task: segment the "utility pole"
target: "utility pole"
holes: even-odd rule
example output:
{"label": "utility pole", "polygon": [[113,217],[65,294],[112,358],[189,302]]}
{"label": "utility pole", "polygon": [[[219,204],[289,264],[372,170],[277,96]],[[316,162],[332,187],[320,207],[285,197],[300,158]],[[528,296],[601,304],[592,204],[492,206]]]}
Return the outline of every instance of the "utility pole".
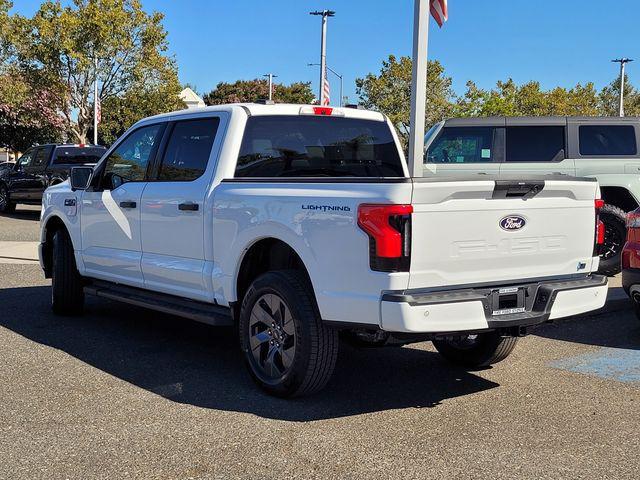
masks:
{"label": "utility pole", "polygon": [[620,63],[620,82],[619,103],[619,116],[624,118],[624,91],[625,69],[625,64],[633,61],[633,59],[625,58],[621,58],[619,59],[615,59],[611,61],[615,63]]}
{"label": "utility pole", "polygon": [[275,75],[271,73],[263,75],[264,77],[268,77],[269,87],[268,85],[269,91],[269,95],[268,100],[271,101],[273,100],[273,78],[277,78],[277,75]]}
{"label": "utility pole", "polygon": [[94,105],[93,138],[93,144],[96,145],[98,144],[98,104],[99,100],[98,95],[98,60],[96,57],[94,60],[95,71],[94,90]]}
{"label": "utility pole", "polygon": [[328,100],[325,104],[326,99],[324,87],[325,85],[327,71],[326,64],[326,45],[327,23],[327,18],[335,16],[335,11],[325,10],[319,11],[310,12],[311,15],[322,16],[321,45],[321,56],[320,63],[321,64],[319,93],[320,105],[328,104]]}
{"label": "utility pole", "polygon": [[427,66],[427,47],[430,2],[422,0],[415,0],[414,15],[413,58],[411,104],[409,141],[409,174],[413,177],[422,177],[423,173],[425,124],[426,108]]}
{"label": "utility pole", "polygon": [[[344,106],[343,105],[343,75],[340,74],[327,65],[326,69],[332,73],[340,79],[340,107]],[[313,63],[309,63],[308,66],[320,66],[320,64]]]}

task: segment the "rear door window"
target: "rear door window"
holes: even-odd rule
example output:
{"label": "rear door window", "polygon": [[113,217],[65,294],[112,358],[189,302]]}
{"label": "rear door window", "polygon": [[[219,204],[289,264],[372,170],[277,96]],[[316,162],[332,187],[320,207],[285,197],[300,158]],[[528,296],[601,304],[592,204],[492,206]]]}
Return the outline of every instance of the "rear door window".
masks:
{"label": "rear door window", "polygon": [[90,147],[60,146],[62,147],[57,147],[54,153],[53,165],[68,164],[72,165],[93,164],[97,163],[106,151],[107,149]]}
{"label": "rear door window", "polygon": [[495,161],[496,155],[493,144],[496,127],[445,127],[429,147],[427,154],[427,163],[489,163]]}
{"label": "rear door window", "polygon": [[158,181],[191,181],[200,177],[206,170],[212,147],[220,121],[218,117],[175,122],[157,176]]}
{"label": "rear door window", "polygon": [[635,130],[632,125],[581,125],[579,128],[579,147],[580,155],[589,156],[606,156],[629,155],[636,155],[637,153]]}
{"label": "rear door window", "polygon": [[405,177],[399,152],[390,129],[386,122],[369,120],[335,117],[309,116],[253,116],[248,119],[235,173],[235,177]]}
{"label": "rear door window", "polygon": [[561,126],[512,126],[506,128],[506,156],[505,160],[508,162],[548,162],[561,161],[565,159],[565,127]]}

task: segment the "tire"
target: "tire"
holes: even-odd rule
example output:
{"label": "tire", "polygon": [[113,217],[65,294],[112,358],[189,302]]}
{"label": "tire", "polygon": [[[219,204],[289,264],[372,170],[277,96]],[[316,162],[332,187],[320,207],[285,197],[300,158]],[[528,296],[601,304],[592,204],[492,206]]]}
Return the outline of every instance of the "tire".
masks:
{"label": "tire", "polygon": [[13,213],[16,208],[16,204],[10,201],[9,193],[5,185],[0,185],[0,213]]}
{"label": "tire", "polygon": [[621,272],[621,258],[622,250],[626,241],[626,213],[621,209],[613,205],[605,204],[600,211],[600,218],[605,226],[605,237],[604,244],[601,248],[600,263],[598,273],[609,276],[613,276]]}
{"label": "tire", "polygon": [[52,309],[56,314],[63,315],[76,315],[82,313],[84,304],[83,280],[78,272],[75,261],[74,253],[71,241],[67,232],[61,229],[56,232],[53,237],[52,274]]}
{"label": "tire", "polygon": [[499,362],[508,357],[515,347],[518,337],[503,337],[497,332],[489,332],[475,335],[469,335],[459,340],[434,340],[433,343],[438,352],[449,361],[455,364],[460,365],[465,367],[478,368],[486,367]]}
{"label": "tire", "polygon": [[254,381],[269,394],[280,397],[290,397],[308,395],[318,392],[327,384],[335,367],[339,344],[337,331],[325,325],[320,317],[311,288],[303,275],[294,270],[271,271],[258,277],[248,289],[241,306],[239,324],[240,343],[248,369]]}

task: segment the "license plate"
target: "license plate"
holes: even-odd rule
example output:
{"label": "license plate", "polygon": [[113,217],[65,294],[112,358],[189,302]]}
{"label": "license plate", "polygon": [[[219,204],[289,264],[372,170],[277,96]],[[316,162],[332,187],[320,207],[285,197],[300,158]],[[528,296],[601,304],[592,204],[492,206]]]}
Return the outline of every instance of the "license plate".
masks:
{"label": "license plate", "polygon": [[492,311],[492,316],[508,315],[522,313],[526,311],[525,304],[525,290],[517,287],[509,287],[495,290],[491,295]]}

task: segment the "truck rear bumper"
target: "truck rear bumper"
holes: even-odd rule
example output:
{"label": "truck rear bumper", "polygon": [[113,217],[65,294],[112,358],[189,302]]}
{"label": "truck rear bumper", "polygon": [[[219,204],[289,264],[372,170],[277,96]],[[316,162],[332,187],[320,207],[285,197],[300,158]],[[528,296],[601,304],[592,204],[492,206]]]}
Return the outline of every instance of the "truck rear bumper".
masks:
{"label": "truck rear bumper", "polygon": [[483,286],[442,291],[417,291],[389,292],[382,295],[381,308],[381,329],[390,332],[425,333],[451,333],[515,327],[529,327],[552,320],[592,311],[601,308],[605,304],[608,286],[607,277],[599,275],[589,275],[584,277],[561,280],[550,280],[514,285],[492,286]]}

